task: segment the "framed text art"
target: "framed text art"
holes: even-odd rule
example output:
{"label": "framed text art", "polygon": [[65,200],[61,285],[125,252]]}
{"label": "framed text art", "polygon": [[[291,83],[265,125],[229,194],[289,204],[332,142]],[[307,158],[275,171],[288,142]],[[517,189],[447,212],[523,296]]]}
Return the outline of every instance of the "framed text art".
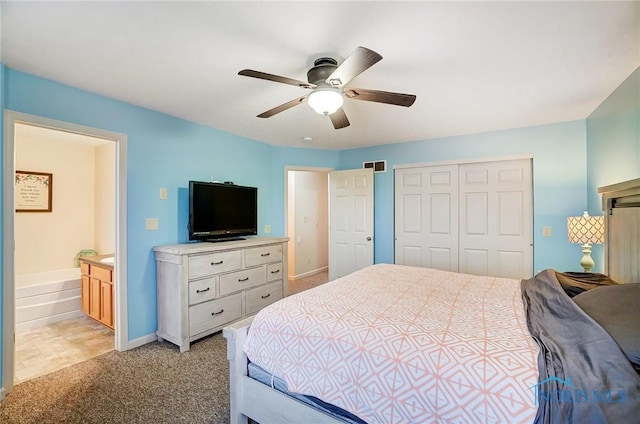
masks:
{"label": "framed text art", "polygon": [[27,171],[16,171],[15,180],[15,208],[16,212],[52,212],[52,179],[53,177],[51,173],[47,173]]}

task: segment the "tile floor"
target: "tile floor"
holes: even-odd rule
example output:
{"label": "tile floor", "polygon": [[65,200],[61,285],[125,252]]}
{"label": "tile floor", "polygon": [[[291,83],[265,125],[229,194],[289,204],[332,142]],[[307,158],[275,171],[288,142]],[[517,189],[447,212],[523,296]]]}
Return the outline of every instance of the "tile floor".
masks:
{"label": "tile floor", "polygon": [[14,384],[18,384],[39,376],[44,375],[103,354],[114,349],[114,332],[107,327],[86,316],[79,318],[61,321],[20,334],[16,334]]}

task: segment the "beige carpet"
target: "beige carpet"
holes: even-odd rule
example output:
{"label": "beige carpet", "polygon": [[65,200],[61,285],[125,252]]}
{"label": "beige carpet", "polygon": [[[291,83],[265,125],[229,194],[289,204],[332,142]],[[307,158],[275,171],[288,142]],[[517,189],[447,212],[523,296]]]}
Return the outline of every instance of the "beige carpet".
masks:
{"label": "beige carpet", "polygon": [[166,342],[162,343],[154,342],[126,352],[111,352],[45,376],[17,385],[0,405],[0,422],[7,423],[229,423],[228,364],[226,358],[226,343],[220,332],[208,337],[192,344],[190,351],[181,354],[176,346]]}
{"label": "beige carpet", "polygon": [[[226,357],[226,341],[220,332],[192,343],[190,351],[181,354],[176,346],[167,342],[154,342],[126,352],[110,352],[84,362],[20,384],[0,404],[0,424],[37,423],[204,423],[224,424],[229,422],[228,363]],[[326,272],[288,283],[290,295],[327,282]]]}

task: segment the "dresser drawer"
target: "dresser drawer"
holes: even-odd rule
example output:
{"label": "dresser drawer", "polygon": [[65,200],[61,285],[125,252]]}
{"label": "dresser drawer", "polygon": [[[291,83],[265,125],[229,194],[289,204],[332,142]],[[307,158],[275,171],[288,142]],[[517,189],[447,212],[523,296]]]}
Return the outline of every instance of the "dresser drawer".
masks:
{"label": "dresser drawer", "polygon": [[242,316],[242,294],[238,293],[227,297],[198,304],[189,308],[189,320],[190,336],[192,337],[198,334],[238,319]]}
{"label": "dresser drawer", "polygon": [[273,303],[282,298],[282,280],[248,290],[245,292],[246,308],[245,314],[252,314],[272,303]]}
{"label": "dresser drawer", "polygon": [[280,261],[280,263],[276,263],[267,265],[267,281],[271,281],[280,280],[284,278],[283,275],[283,265]]}
{"label": "dresser drawer", "polygon": [[282,261],[283,252],[281,243],[277,245],[272,245],[260,247],[250,248],[246,249],[245,254],[245,263],[247,267],[275,262]]}
{"label": "dresser drawer", "polygon": [[241,268],[242,262],[242,253],[239,249],[238,251],[220,252],[203,255],[189,256],[189,279],[195,279],[219,273],[231,271]]}
{"label": "dresser drawer", "polygon": [[193,281],[189,282],[189,292],[188,296],[189,300],[189,305],[192,305],[216,298],[216,284],[219,277],[215,276],[206,279]]}
{"label": "dresser drawer", "polygon": [[263,284],[266,282],[266,268],[263,266],[261,267],[252,268],[220,276],[220,296],[221,296],[241,290]]}

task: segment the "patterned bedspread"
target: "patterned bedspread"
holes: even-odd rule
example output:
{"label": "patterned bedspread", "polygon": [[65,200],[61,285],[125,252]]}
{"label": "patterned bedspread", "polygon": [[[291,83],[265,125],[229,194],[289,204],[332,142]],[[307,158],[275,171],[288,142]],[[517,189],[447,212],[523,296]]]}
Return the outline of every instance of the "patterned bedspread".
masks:
{"label": "patterned bedspread", "polygon": [[495,423],[531,423],[536,413],[533,388],[537,383],[537,360],[538,348],[527,330],[519,281],[500,278],[474,276],[425,268],[378,264],[305,292],[284,299],[262,310],[253,321],[245,347],[249,360],[286,381],[291,391],[317,397],[353,413],[369,423],[422,423],[445,422]]}

